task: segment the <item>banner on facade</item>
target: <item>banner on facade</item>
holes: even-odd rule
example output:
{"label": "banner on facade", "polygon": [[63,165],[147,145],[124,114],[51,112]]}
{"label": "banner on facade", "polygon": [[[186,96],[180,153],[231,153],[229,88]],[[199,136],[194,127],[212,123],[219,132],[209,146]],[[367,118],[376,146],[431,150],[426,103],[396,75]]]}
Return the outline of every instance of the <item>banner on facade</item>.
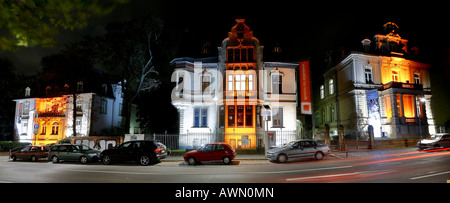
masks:
{"label": "banner on facade", "polygon": [[377,88],[372,90],[367,90],[366,93],[367,102],[368,114],[368,124],[372,126],[373,128],[374,136],[377,137],[382,137],[381,132],[382,132],[381,128],[381,124],[380,109],[378,99],[378,92]]}
{"label": "banner on facade", "polygon": [[311,94],[310,93],[311,88],[310,85],[310,79],[309,64],[309,60],[305,61],[303,61],[299,63],[299,76],[300,100],[301,114],[312,114]]}

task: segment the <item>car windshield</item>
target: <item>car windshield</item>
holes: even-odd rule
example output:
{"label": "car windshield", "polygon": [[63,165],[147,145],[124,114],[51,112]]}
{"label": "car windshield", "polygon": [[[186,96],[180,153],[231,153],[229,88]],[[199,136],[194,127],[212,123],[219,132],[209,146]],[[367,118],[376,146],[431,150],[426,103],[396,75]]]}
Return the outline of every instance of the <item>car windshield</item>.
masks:
{"label": "car windshield", "polygon": [[441,138],[442,136],[442,134],[438,134],[436,135],[431,135],[429,139],[428,137],[428,140],[436,140]]}

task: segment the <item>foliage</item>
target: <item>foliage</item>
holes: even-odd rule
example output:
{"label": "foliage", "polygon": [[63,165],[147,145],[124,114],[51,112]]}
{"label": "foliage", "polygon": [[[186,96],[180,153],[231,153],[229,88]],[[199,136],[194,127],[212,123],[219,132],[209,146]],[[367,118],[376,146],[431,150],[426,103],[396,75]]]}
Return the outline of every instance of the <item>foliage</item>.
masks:
{"label": "foliage", "polygon": [[63,139],[58,141],[57,144],[67,143],[71,143],[71,137],[67,137]]}
{"label": "foliage", "polygon": [[25,143],[9,141],[0,141],[0,151],[6,151],[13,150],[17,148],[21,148],[27,145],[29,145],[32,143]]}
{"label": "foliage", "polygon": [[114,9],[116,5],[125,3],[129,0],[109,0],[105,1],[99,0],[63,0],[59,1],[45,0],[5,0],[0,2],[0,50],[14,50],[19,46],[29,46],[33,45],[48,46],[53,46],[55,43],[54,37],[58,34],[60,29],[72,30],[86,26],[90,17],[95,16],[102,16],[108,14]]}

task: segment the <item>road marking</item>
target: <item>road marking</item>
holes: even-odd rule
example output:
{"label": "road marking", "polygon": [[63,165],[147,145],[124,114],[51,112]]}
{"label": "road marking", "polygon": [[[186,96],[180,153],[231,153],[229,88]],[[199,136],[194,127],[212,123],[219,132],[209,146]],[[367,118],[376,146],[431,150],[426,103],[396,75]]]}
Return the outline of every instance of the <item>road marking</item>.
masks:
{"label": "road marking", "polygon": [[359,175],[377,175],[394,172],[398,170],[378,170],[376,171],[364,171],[347,173],[337,174],[324,175],[314,176],[310,176],[294,178],[289,178],[285,180],[287,181],[295,181],[313,179],[327,178],[338,177],[350,176]]}
{"label": "road marking", "polygon": [[[260,171],[262,172],[255,171],[241,172],[235,171],[228,173],[231,174],[279,174],[288,173],[305,172],[312,171],[327,170],[336,169],[349,168],[354,166],[337,166],[335,167],[318,168],[304,169],[295,170],[283,171]],[[173,173],[153,172],[135,172],[119,171],[115,171],[93,170],[73,169],[69,169],[65,171],[79,172],[100,173],[124,174],[139,175],[173,175]],[[185,172],[183,173],[175,173],[178,175],[202,175],[206,173],[204,172],[196,172],[188,173],[190,172]],[[213,172],[211,172],[213,173],[207,175],[213,175],[217,173]],[[224,174],[226,173],[221,173]]]}
{"label": "road marking", "polygon": [[441,175],[445,174],[450,173],[450,171],[446,171],[446,172],[437,173],[428,175],[421,176],[410,178],[410,179],[414,180],[419,179],[426,178],[434,176]]}

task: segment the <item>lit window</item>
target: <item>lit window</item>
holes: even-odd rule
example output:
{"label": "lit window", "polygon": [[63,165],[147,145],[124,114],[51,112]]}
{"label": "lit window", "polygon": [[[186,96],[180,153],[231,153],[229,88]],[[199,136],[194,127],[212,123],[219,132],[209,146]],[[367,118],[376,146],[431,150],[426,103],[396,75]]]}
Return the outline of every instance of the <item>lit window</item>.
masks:
{"label": "lit window", "polygon": [[277,108],[273,108],[273,114],[272,112],[273,120],[273,124],[272,122],[273,126],[271,127],[283,127],[283,108],[279,107]]}
{"label": "lit window", "polygon": [[248,90],[252,91],[253,89],[253,75],[248,75]]}
{"label": "lit window", "polygon": [[414,83],[416,84],[420,84],[420,75],[418,73],[414,73]]}
{"label": "lit window", "polygon": [[280,74],[273,74],[272,77],[272,94],[282,94],[282,75]]}
{"label": "lit window", "polygon": [[392,81],[397,82],[399,81],[399,75],[397,71],[392,71]]}
{"label": "lit window", "polygon": [[373,84],[373,80],[372,69],[368,68],[366,68],[364,72],[365,74],[365,80],[366,84]]}
{"label": "lit window", "polygon": [[323,99],[324,99],[324,95],[325,97],[324,93],[325,95],[324,86],[325,85],[321,85],[320,88],[320,98]]}
{"label": "lit window", "polygon": [[58,135],[59,131],[59,124],[56,122],[55,121],[52,125],[52,135]]}
{"label": "lit window", "polygon": [[329,93],[330,95],[334,93],[334,81],[335,80],[331,79],[329,81]]}
{"label": "lit window", "polygon": [[228,90],[231,91],[233,90],[233,77],[234,76],[230,75],[228,77]]}
{"label": "lit window", "polygon": [[236,90],[247,90],[245,89],[246,75],[236,75],[235,78],[235,82]]}

